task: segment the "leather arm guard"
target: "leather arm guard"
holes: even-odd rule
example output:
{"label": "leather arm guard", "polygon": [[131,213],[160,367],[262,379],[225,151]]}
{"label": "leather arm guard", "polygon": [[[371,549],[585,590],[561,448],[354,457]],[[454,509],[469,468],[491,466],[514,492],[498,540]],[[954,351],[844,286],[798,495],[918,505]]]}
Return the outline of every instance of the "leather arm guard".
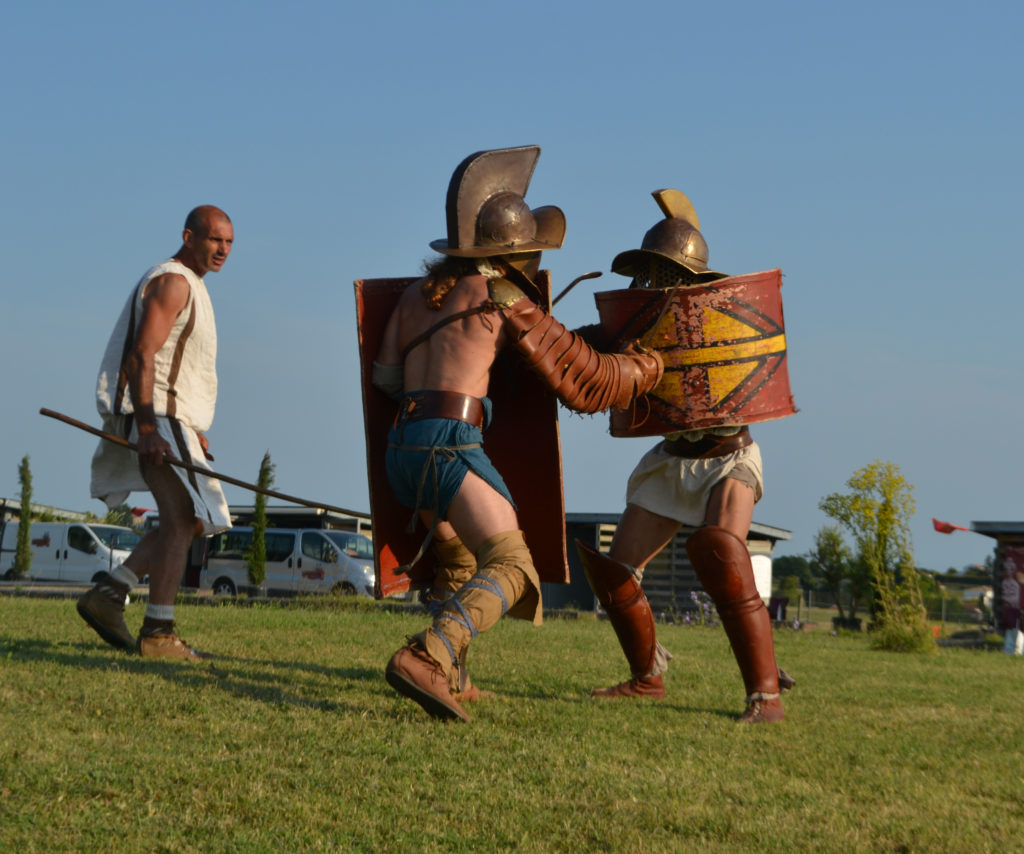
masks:
{"label": "leather arm guard", "polygon": [[618,354],[601,353],[532,302],[517,288],[505,280],[491,280],[492,299],[502,308],[505,327],[512,341],[531,367],[554,391],[559,400],[568,408],[583,413],[597,413],[612,407],[626,410],[636,398],[654,388],[663,376],[664,366],[660,354],[631,345]]}

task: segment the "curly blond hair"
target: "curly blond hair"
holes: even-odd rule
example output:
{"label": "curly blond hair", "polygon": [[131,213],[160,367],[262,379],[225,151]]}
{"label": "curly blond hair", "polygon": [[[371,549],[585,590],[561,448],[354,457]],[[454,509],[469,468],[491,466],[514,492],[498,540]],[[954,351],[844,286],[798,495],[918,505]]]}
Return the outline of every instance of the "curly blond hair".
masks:
{"label": "curly blond hair", "polygon": [[436,311],[440,309],[446,296],[461,278],[468,275],[474,275],[478,272],[475,259],[450,256],[441,256],[431,261],[424,261],[424,269],[427,279],[421,287],[421,291],[429,308]]}

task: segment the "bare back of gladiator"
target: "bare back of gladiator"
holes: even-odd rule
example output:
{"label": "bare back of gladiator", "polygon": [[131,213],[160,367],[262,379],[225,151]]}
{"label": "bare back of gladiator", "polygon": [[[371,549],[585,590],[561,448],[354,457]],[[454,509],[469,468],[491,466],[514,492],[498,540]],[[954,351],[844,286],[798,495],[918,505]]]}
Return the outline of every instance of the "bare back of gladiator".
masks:
{"label": "bare back of gladiator", "polygon": [[[440,327],[430,337],[416,345],[404,358],[404,391],[429,389],[454,391],[478,397],[486,397],[492,364],[506,340],[500,320],[494,313],[474,313]],[[445,319],[483,305],[488,299],[487,278],[481,275],[463,276],[446,296],[440,309],[435,311],[428,307],[421,292],[422,279],[407,288],[389,322],[378,358],[380,364],[400,364],[404,350],[415,338]]]}

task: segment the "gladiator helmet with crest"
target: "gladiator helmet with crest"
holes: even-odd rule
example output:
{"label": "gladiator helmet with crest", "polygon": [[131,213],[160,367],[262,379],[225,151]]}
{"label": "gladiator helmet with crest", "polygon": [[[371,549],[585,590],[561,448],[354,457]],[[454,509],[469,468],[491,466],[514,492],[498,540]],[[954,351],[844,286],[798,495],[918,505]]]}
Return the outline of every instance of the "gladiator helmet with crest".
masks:
{"label": "gladiator helmet with crest", "polygon": [[622,252],[612,262],[612,272],[646,281],[646,287],[672,286],[679,278],[679,267],[686,271],[689,284],[705,283],[725,278],[725,274],[708,269],[709,252],[707,244],[700,230],[698,217],[692,204],[686,195],[676,189],[662,189],[651,192],[666,217],[648,230],[639,249]]}

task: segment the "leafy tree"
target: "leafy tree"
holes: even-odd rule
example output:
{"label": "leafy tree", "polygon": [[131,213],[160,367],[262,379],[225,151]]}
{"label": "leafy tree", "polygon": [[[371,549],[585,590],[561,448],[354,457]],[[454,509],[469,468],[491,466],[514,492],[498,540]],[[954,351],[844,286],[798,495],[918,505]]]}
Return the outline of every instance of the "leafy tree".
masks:
{"label": "leafy tree", "polygon": [[133,519],[132,508],[127,503],[123,503],[108,511],[101,521],[105,524],[116,525],[126,527],[131,527],[133,523]]}
{"label": "leafy tree", "polygon": [[912,494],[913,486],[907,483],[895,464],[875,460],[868,466],[857,470],[847,482],[850,492],[846,494],[834,493],[819,501],[819,509],[835,520],[852,535],[857,553],[883,571],[897,571],[904,565],[911,552],[909,524],[916,508]]}
{"label": "leafy tree", "polygon": [[862,564],[855,560],[844,540],[838,526],[828,525],[821,528],[815,536],[815,547],[809,554],[809,562],[813,572],[823,580],[836,605],[841,625],[856,618],[857,609],[869,588],[865,581]]}
{"label": "leafy tree", "polygon": [[805,590],[815,590],[817,583],[809,559],[802,555],[786,555],[772,560],[773,575],[782,578],[793,576],[797,578],[801,587]]}
{"label": "leafy tree", "polygon": [[21,459],[18,469],[19,482],[21,491],[20,496],[20,522],[16,544],[14,561],[12,567],[12,574],[16,577],[22,577],[28,573],[31,567],[32,555],[30,544],[32,516],[31,502],[32,494],[32,477],[29,462],[29,455]]}
{"label": "leafy tree", "polygon": [[923,571],[919,570],[918,575],[919,585],[923,598],[935,597],[939,596],[940,592],[944,587],[939,580],[940,576],[927,570]]}
{"label": "leafy tree", "polygon": [[854,472],[847,482],[849,490],[846,494],[834,493],[822,499],[818,507],[843,527],[853,538],[856,556],[872,585],[872,614],[873,644],[878,647],[899,650],[921,650],[935,647],[926,620],[917,571],[914,566],[910,530],[910,521],[916,509],[912,485],[905,480],[895,464],[878,460]]}
{"label": "leafy tree", "polygon": [[[266,571],[266,552],[264,536],[267,528],[267,519],[266,512],[267,496],[257,492],[252,525],[253,530],[252,541],[247,557],[249,579],[251,584],[258,587],[265,581]],[[264,489],[269,489],[274,481],[274,468],[268,449],[262,459],[257,480],[257,485]]]}

